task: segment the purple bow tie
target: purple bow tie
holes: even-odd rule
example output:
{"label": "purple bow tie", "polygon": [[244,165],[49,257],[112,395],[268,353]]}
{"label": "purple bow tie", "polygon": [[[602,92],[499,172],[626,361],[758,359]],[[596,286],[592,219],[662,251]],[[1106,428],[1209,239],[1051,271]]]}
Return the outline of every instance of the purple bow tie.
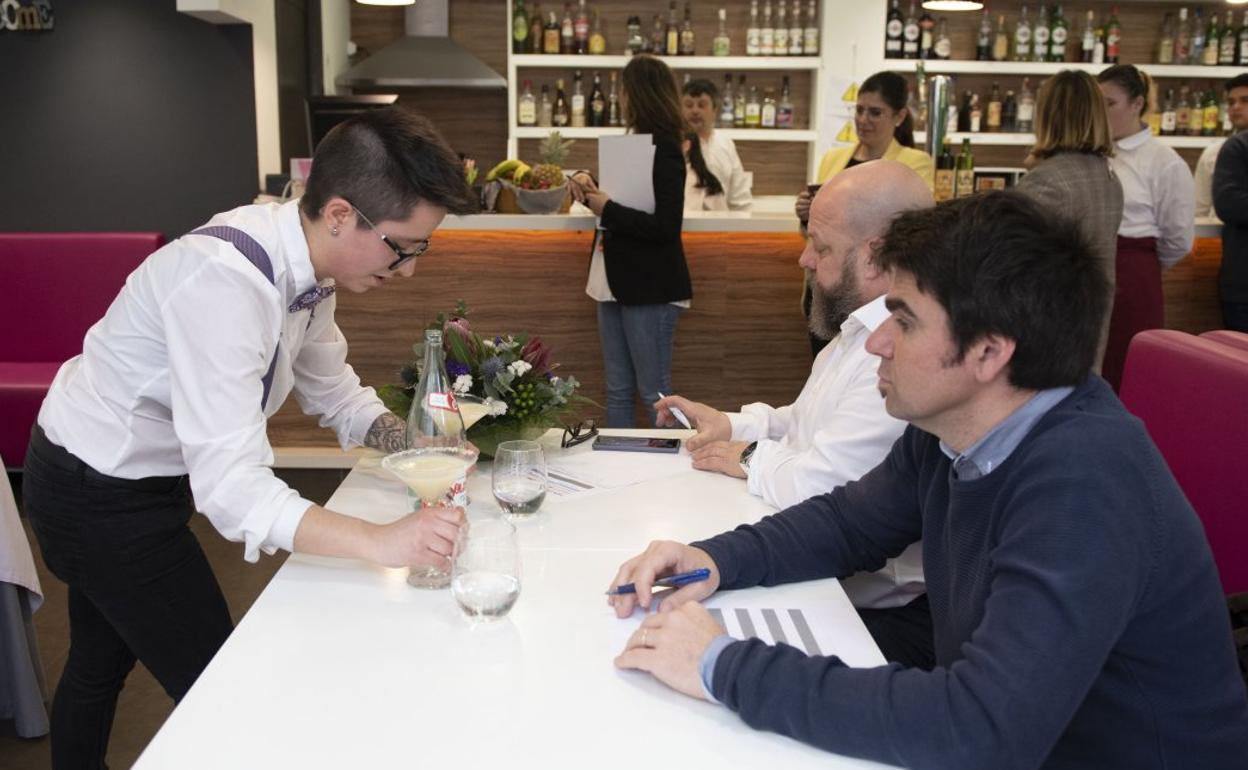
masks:
{"label": "purple bow tie", "polygon": [[335,293],[335,286],[314,286],[313,288],[298,295],[288,308],[288,312],[292,313],[296,313],[306,309],[315,309],[316,305],[328,297]]}

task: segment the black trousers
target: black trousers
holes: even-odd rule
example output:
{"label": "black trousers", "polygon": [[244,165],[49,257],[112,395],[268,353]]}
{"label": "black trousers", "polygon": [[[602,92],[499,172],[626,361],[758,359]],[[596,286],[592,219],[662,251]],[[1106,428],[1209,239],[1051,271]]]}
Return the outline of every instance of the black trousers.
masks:
{"label": "black trousers", "polygon": [[932,670],[935,666],[933,626],[927,596],[923,594],[901,607],[885,609],[857,609],[858,613],[887,661],[899,663],[907,667]]}
{"label": "black trousers", "polygon": [[175,702],[181,700],[233,629],[224,596],[196,539],[187,526],[194,509],[186,476],[126,480],[103,475],[48,439],[36,425],[25,461],[22,498],[42,553],[51,572],[67,584],[71,649],[55,694],[51,717],[51,751],[53,769],[103,768],[118,695],[137,659],[143,662]]}

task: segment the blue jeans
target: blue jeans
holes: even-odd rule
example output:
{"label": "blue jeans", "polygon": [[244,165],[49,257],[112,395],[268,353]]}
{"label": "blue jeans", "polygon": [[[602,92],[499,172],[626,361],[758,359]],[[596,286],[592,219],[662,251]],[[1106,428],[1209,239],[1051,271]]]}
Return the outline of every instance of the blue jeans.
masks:
{"label": "blue jeans", "polygon": [[648,414],[649,425],[654,426],[656,415],[653,404],[658,398],[658,391],[671,394],[671,366],[674,331],[682,308],[669,304],[626,305],[615,302],[598,302],[599,333],[604,357],[607,398],[607,427],[624,428],[635,427],[635,396],[639,393]]}

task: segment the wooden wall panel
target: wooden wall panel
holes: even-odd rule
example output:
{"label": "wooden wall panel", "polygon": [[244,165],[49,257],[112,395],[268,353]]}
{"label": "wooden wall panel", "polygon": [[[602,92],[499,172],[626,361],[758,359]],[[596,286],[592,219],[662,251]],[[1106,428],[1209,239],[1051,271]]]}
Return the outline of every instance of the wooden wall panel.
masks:
{"label": "wooden wall panel", "polygon": [[[411,280],[395,282],[367,295],[339,294],[337,320],[350,344],[349,360],[367,385],[397,381],[397,370],[410,359],[412,345],[429,319],[462,298],[470,305],[472,326],[480,332],[527,332],[539,334],[551,344],[564,374],[576,376],[584,385],[582,392],[600,403],[606,403],[595,304],[584,293],[591,234],[529,231],[484,232],[441,231]],[[797,234],[754,234],[686,233],[684,241],[694,283],[693,307],[679,321],[675,343],[673,377],[675,390],[727,410],[758,400],[781,404],[793,401],[808,375],[811,359],[798,303],[802,274],[796,263],[803,243]],[[333,436],[299,413],[293,401],[270,421],[270,436],[275,445],[333,445]]]}

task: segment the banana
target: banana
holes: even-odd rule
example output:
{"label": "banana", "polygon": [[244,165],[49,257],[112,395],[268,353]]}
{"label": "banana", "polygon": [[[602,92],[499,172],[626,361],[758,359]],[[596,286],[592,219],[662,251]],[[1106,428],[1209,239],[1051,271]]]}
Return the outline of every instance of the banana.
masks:
{"label": "banana", "polygon": [[492,181],[497,178],[509,176],[512,171],[517,167],[523,163],[517,159],[508,159],[499,163],[489,171],[485,178],[488,181]]}
{"label": "banana", "polygon": [[519,183],[523,177],[527,175],[531,169],[529,165],[523,162],[519,162],[511,175],[511,180],[515,183]]}

